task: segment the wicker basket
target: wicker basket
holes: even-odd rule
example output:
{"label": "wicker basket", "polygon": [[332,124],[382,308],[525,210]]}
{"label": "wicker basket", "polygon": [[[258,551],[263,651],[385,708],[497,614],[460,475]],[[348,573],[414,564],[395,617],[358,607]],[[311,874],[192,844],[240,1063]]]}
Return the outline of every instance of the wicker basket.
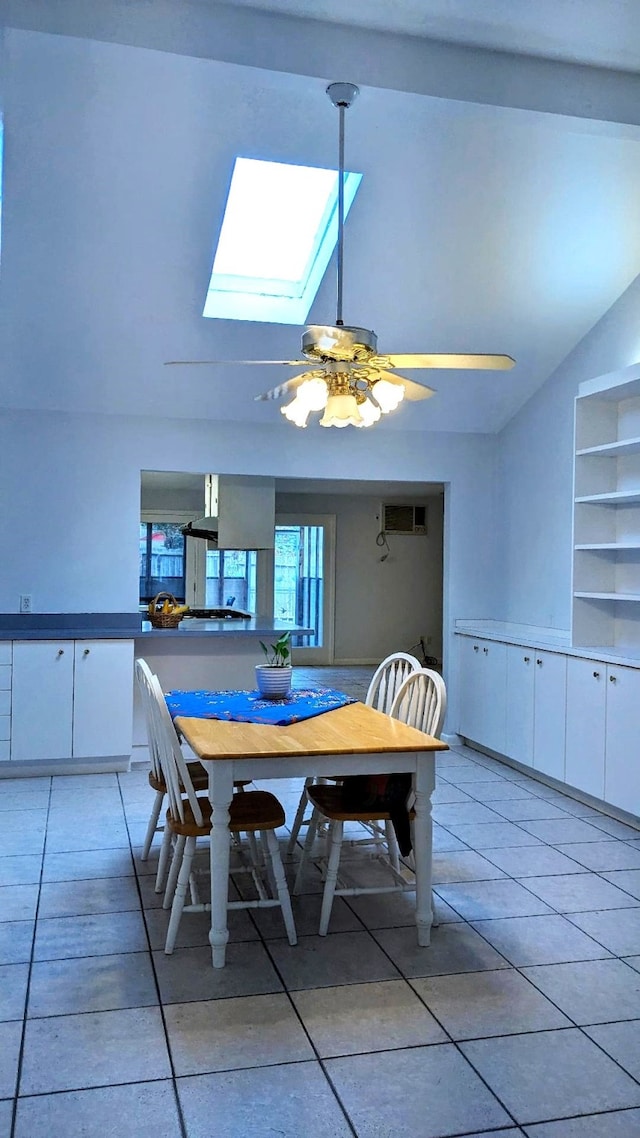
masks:
{"label": "wicker basket", "polygon": [[[161,592],[156,595],[151,603],[153,607],[148,614],[148,618],[154,628],[162,629],[169,628],[176,628],[182,619],[184,612],[176,614],[172,613],[164,613],[161,611],[162,603],[165,599],[169,600],[170,604],[174,606],[178,606],[178,602],[172,594],[167,592]],[[161,607],[157,611],[157,605]]]}

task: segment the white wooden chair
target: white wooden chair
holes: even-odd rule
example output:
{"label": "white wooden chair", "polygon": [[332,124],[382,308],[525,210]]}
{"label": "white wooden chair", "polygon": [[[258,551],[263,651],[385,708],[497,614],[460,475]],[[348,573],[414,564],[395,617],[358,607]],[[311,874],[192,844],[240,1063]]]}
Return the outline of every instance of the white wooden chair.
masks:
{"label": "white wooden chair", "polygon": [[[144,842],[140,857],[141,861],[147,861],[155,833],[163,833],[165,827],[160,822],[160,815],[167,791],[160,763],[159,746],[154,729],[152,713],[155,696],[151,681],[153,674],[146,661],[140,657],[135,660],[135,672],[141,697],[147,732],[148,746],[151,768],[148,774],[149,783],[155,794]],[[196,791],[207,789],[208,777],[198,759],[187,763],[191,780]],[[169,849],[161,847],[155,891],[160,892],[163,886]],[[234,784],[238,790],[249,784],[247,780],[242,780]]]}
{"label": "white wooden chair", "polygon": [[[355,809],[349,799],[346,785],[315,784],[307,788],[307,796],[314,809],[309,825],[294,887],[294,894],[299,891],[307,861],[311,853],[319,824],[325,819],[329,825],[327,844],[328,855],[325,866],[325,881],[319,931],[322,936],[327,934],[334,896],[351,896],[363,894],[392,892],[412,888],[412,884],[402,872],[391,851],[387,862],[394,882],[387,886],[362,887],[342,884],[338,877],[344,822],[356,822],[369,826],[382,823],[391,824],[390,812],[379,807]],[[437,737],[441,731],[446,709],[446,690],[444,681],[439,674],[427,669],[418,669],[407,676],[398,690],[391,706],[390,715],[432,736]],[[411,822],[413,817],[409,795],[407,805]]]}
{"label": "white wooden chair", "polygon": [[[377,668],[370,682],[364,703],[389,714],[396,693],[401,684],[411,672],[420,668],[420,664],[417,658],[407,653],[397,652],[386,657]],[[307,790],[316,781],[314,777],[308,777],[305,781],[290,834],[287,852],[289,856],[293,853],[301,827],[309,825],[311,818],[305,818],[307,802]]]}
{"label": "white wooden chair", "polygon": [[[157,677],[151,673],[149,687],[153,698],[151,716],[169,804],[166,816],[165,834],[175,835],[176,841],[165,896],[165,908],[171,903],[171,912],[164,953],[172,954],[182,913],[210,911],[210,904],[200,902],[193,884],[192,871],[197,839],[208,838],[211,828],[211,805],[208,798],[196,794],[187,763],[183,754]],[[270,874],[277,897],[270,897],[258,878],[255,862],[250,870],[258,889],[258,898],[254,900],[228,901],[229,909],[280,906],[289,943],[295,946],[297,939],[290,899],[275,830],[284,825],[285,817],[283,808],[275,796],[265,791],[248,791],[234,796],[230,805],[229,835],[243,833],[253,836],[258,832],[268,857]],[[191,889],[191,904],[185,905],[187,889]],[[162,845],[168,852],[171,837]]]}

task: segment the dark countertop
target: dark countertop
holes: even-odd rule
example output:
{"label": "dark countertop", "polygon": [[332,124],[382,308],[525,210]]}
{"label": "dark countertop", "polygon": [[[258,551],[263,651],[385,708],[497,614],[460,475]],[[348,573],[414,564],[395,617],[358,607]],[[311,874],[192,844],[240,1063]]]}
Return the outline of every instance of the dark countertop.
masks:
{"label": "dark countertop", "polygon": [[0,614],[0,641],[22,640],[95,639],[132,639],[202,637],[248,638],[268,637],[285,632],[308,634],[311,629],[274,620],[266,617],[207,619],[186,618],[174,629],[156,629],[139,613],[118,614],[111,613],[61,614],[33,614],[26,616],[15,614]]}

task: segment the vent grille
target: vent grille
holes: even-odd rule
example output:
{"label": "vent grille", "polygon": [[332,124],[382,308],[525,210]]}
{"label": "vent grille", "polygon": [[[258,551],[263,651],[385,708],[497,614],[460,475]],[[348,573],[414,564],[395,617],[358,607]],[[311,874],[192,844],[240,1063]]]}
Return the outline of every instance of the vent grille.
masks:
{"label": "vent grille", "polygon": [[401,504],[382,504],[382,530],[389,535],[427,535],[427,505]]}

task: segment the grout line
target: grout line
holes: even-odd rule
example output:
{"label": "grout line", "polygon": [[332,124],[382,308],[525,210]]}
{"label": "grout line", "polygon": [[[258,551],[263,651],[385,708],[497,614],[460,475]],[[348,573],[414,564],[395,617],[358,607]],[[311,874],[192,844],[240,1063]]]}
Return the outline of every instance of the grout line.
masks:
{"label": "grout line", "polygon": [[[148,928],[144,913],[143,897],[138,874],[135,872],[135,881],[139,899],[141,916],[147,943],[147,954],[149,959],[155,986],[159,1010],[170,1069],[172,1086],[177,1114],[182,1138],[189,1138],[178,1092],[173,1054],[170,1043],[161,991]],[[136,863],[133,845],[129,834],[129,848],[134,870]],[[120,796],[124,803],[119,773],[116,777]]]}
{"label": "grout line", "polygon": [[21,1037],[16,1070],[9,1138],[14,1138],[16,1125],[18,1102],[23,1065],[31,981],[34,959],[35,944],[37,932],[37,925],[47,840],[47,830],[46,825],[50,809],[53,781],[51,777],[49,785],[49,795],[45,823],[45,835],[41,853],[41,859],[40,876],[38,884],[38,892],[33,920],[33,932],[30,955],[28,966],[27,982],[23,1012]]}

